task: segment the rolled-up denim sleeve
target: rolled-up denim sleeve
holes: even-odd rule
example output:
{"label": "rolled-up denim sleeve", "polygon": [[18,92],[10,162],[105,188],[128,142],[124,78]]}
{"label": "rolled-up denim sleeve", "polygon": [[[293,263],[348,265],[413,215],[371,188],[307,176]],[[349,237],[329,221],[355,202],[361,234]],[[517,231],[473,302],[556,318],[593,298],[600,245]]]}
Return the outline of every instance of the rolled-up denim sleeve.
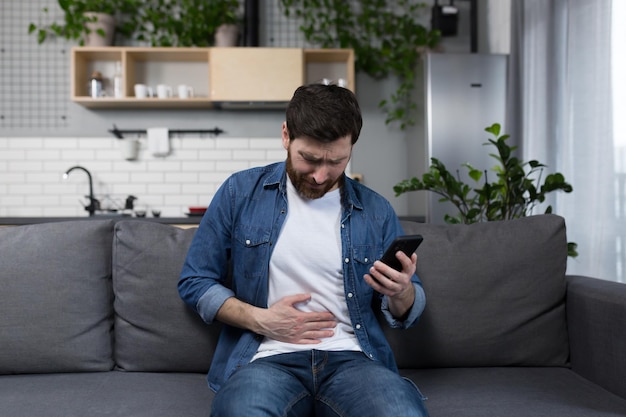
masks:
{"label": "rolled-up denim sleeve", "polygon": [[205,322],[212,323],[216,314],[226,299],[233,296],[233,291],[224,285],[228,277],[229,263],[228,255],[230,242],[228,230],[230,220],[228,216],[229,211],[227,187],[222,186],[215,195],[195,234],[188,251],[180,276],[178,284],[179,294],[184,302],[198,313]]}
{"label": "rolled-up denim sleeve", "polygon": [[196,310],[202,319],[209,324],[213,322],[218,311],[227,299],[235,296],[233,291],[221,285],[215,285],[211,287],[200,297],[196,306]]}
{"label": "rolled-up denim sleeve", "polygon": [[425,294],[422,286],[414,282],[413,285],[415,289],[415,300],[405,320],[397,320],[392,314],[389,309],[389,301],[387,296],[384,296],[381,303],[381,309],[382,313],[389,325],[393,328],[405,329],[414,325],[418,320],[424,310],[426,302]]}

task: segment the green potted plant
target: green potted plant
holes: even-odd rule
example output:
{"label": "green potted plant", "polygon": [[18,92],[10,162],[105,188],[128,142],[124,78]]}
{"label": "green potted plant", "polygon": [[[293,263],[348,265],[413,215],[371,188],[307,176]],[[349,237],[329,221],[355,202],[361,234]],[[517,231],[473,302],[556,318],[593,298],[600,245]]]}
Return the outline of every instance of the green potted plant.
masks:
{"label": "green potted plant", "polygon": [[[486,144],[497,147],[497,154],[489,154],[499,163],[493,169],[496,174],[496,181],[489,182],[487,171],[481,171],[465,163],[469,177],[477,183],[475,187],[465,183],[457,176],[453,175],[439,159],[431,158],[432,163],[427,173],[423,174],[421,179],[414,177],[400,182],[394,186],[396,196],[412,191],[424,190],[431,191],[442,197],[439,201],[452,203],[458,210],[458,215],[452,216],[446,214],[444,220],[450,224],[468,224],[487,221],[506,220],[528,216],[538,204],[545,202],[547,195],[555,191],[570,193],[573,189],[561,173],[548,174],[542,181],[542,170],[547,166],[535,160],[525,162],[514,156],[515,146],[510,146],[505,142],[510,136],[505,134],[500,136],[501,126],[496,123],[484,130],[494,135]],[[573,257],[577,256],[576,243],[568,242],[568,254]],[[548,206],[544,213],[552,213],[552,207]],[[482,187],[478,186],[482,180]]]}
{"label": "green potted plant", "polygon": [[[49,24],[41,24],[30,23],[28,32],[37,34],[38,44],[44,43],[51,35],[78,42],[79,45],[103,46],[111,45],[116,28],[116,16],[129,15],[135,11],[141,2],[140,0],[58,0],[58,4],[64,15],[63,23],[53,22]],[[44,15],[51,11],[47,8],[43,8]]]}
{"label": "green potted plant", "polygon": [[300,0],[280,0],[286,17],[295,17],[302,21],[300,28],[308,42],[328,48],[338,47],[354,49],[356,70],[364,72],[376,79],[381,79],[395,75],[399,81],[398,89],[387,99],[380,101],[379,106],[387,115],[386,123],[398,122],[401,129],[415,123],[414,116],[416,106],[411,96],[414,88],[416,64],[422,53],[437,46],[440,39],[440,32],[427,29],[420,21],[428,5],[410,0],[362,0],[358,2],[339,0],[318,1]]}
{"label": "green potted plant", "polygon": [[238,15],[240,6],[238,0],[179,0],[175,1],[163,0],[148,0],[143,2],[141,8],[137,10],[133,22],[135,33],[134,38],[154,46],[197,46],[201,47],[215,45],[215,35],[220,25],[225,24],[231,24],[237,27],[241,20]]}

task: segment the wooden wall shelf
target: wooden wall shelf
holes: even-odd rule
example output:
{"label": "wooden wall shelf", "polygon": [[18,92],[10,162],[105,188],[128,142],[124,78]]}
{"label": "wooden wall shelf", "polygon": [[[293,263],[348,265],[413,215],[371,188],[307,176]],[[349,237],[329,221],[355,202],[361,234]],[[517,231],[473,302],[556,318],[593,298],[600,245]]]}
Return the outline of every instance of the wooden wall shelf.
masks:
{"label": "wooden wall shelf", "polygon": [[[354,52],[350,49],[317,49],[238,47],[233,48],[97,47],[73,47],[71,55],[71,101],[92,109],[109,108],[132,109],[167,108],[211,108],[222,106],[231,108],[282,107],[287,103],[298,86],[326,79],[344,79],[347,87],[355,92],[354,73]],[[172,87],[172,98],[135,98],[134,87],[137,82],[151,87],[155,94],[157,84],[166,84]],[[94,70],[103,74],[105,96],[93,98],[89,95],[89,79]],[[113,98],[112,81],[117,61],[122,65],[122,98]],[[177,87],[180,83],[193,87],[193,98],[178,98]]]}

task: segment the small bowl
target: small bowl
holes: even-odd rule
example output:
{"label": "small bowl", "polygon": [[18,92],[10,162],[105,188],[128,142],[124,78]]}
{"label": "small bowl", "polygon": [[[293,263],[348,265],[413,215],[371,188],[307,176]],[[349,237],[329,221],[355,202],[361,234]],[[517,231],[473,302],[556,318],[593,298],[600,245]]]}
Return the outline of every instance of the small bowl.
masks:
{"label": "small bowl", "polygon": [[206,212],[207,208],[205,207],[189,207],[189,213],[192,214],[203,214]]}

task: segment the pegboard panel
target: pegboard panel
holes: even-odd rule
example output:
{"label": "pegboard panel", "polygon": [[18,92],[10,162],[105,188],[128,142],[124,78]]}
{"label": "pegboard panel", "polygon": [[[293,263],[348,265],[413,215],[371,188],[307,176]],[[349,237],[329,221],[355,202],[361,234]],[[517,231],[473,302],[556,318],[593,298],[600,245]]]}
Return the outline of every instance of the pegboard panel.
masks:
{"label": "pegboard panel", "polygon": [[[35,34],[28,35],[28,27],[31,22],[38,24],[50,22],[63,16],[55,0],[0,0],[0,128],[55,128],[68,126],[67,110],[69,94],[69,52],[71,45],[64,40],[48,40],[39,46]],[[47,14],[42,13],[44,6],[51,11]]]}
{"label": "pegboard panel", "polygon": [[299,28],[301,24],[301,20],[293,16],[285,17],[283,7],[280,0],[265,0],[260,19],[261,26],[264,30],[261,37],[262,42],[267,46],[274,47],[303,47],[307,48],[313,46],[308,44]]}
{"label": "pegboard panel", "polygon": [[[0,129],[18,130],[24,134],[45,134],[47,128],[55,128],[55,132],[83,130],[97,115],[84,115],[73,117],[76,112],[70,101],[70,50],[75,43],[60,39],[48,38],[42,45],[38,44],[36,34],[28,34],[28,27],[31,22],[40,25],[63,20],[63,13],[56,0],[0,0]],[[293,17],[285,17],[280,0],[261,0],[259,38],[261,46],[278,47],[312,47],[305,40],[299,29],[301,22]],[[48,8],[48,13],[42,13],[43,8]]]}

